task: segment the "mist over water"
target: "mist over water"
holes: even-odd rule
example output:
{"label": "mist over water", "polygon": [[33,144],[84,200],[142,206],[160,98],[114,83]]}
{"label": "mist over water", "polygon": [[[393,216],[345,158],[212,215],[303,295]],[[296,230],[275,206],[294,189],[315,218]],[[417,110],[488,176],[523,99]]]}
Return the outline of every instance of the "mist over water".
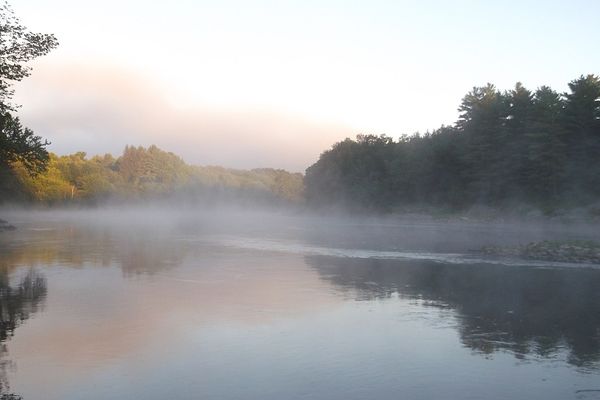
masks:
{"label": "mist over water", "polygon": [[0,249],[2,325],[2,393],[15,393],[26,399],[135,399],[232,399],[247,398],[282,399],[502,398],[588,399],[600,395],[600,266],[484,256],[473,251],[485,245],[511,246],[541,240],[599,240],[593,225],[549,222],[535,224],[466,222],[443,222],[413,218],[313,214],[300,210],[250,210],[235,206],[208,208],[148,206],[55,211],[5,210],[0,215],[17,227],[16,231],[0,233]]}
{"label": "mist over water", "polygon": [[591,4],[466,4],[459,8],[389,2],[180,2],[175,6],[149,2],[90,3],[30,1],[13,9],[9,0],[0,6],[0,400],[206,399],[210,400],[561,399],[600,399],[600,77],[596,73],[593,28],[598,26]]}

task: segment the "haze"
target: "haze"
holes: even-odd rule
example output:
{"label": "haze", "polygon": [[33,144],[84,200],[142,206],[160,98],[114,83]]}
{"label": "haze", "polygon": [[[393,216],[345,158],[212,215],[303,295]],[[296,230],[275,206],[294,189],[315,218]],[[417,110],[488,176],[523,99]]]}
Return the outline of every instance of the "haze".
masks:
{"label": "haze", "polygon": [[301,171],[314,162],[322,151],[337,141],[361,133],[385,133],[394,137],[453,123],[457,119],[456,106],[472,85],[493,82],[502,90],[512,87],[516,77],[531,89],[544,84],[563,91],[569,79],[597,69],[600,57],[593,49],[600,34],[596,19],[600,4],[587,1],[559,2],[506,2],[495,4],[475,2],[410,2],[406,1],[344,2],[337,1],[301,2],[240,1],[147,3],[139,1],[90,3],[65,0],[50,2],[32,0],[12,3],[23,24],[35,31],[55,33],[61,44],[55,52],[34,62],[34,74],[16,87],[17,101],[25,106],[19,112],[26,126],[53,142],[49,149],[60,154],[86,150],[89,154],[120,153],[126,144],[147,145],[154,143],[194,164],[217,164],[237,168],[270,167]]}

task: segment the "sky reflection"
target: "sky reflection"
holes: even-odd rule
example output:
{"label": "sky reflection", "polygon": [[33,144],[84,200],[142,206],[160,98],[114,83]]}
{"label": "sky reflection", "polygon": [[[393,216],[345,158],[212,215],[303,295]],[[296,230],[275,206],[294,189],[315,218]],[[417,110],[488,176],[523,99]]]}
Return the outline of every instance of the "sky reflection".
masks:
{"label": "sky reflection", "polygon": [[[267,398],[396,398],[402,392],[413,398],[463,394],[467,387],[476,399],[493,387],[496,398],[521,398],[521,394],[543,393],[546,398],[574,398],[575,390],[588,390],[598,373],[600,354],[600,294],[600,271],[588,269],[541,269],[478,265],[453,265],[423,261],[358,259],[308,255],[218,243],[213,235],[208,241],[190,231],[122,229],[53,223],[47,229],[21,230],[8,240],[1,240],[1,262],[7,278],[17,283],[28,271],[44,280],[44,311],[30,312],[10,340],[3,340],[9,352],[3,356],[17,366],[5,372],[11,390],[28,398],[66,399],[139,398]],[[308,235],[308,246],[316,236]],[[519,380],[517,387],[506,383]]]}

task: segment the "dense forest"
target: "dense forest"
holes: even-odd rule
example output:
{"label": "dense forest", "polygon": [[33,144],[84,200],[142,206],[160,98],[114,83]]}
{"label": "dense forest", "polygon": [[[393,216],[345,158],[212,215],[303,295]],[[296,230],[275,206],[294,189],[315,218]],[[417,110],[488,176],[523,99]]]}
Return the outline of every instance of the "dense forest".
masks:
{"label": "dense forest", "polygon": [[64,156],[49,153],[45,158],[44,142],[7,113],[2,122],[3,137],[27,139],[32,150],[12,159],[5,155],[0,171],[0,201],[13,201],[52,205],[63,204],[93,204],[106,201],[133,201],[145,199],[183,199],[194,202],[217,203],[232,199],[243,202],[263,201],[300,203],[306,199],[311,207],[335,206],[374,211],[398,211],[407,206],[427,206],[461,210],[478,204],[503,209],[525,204],[551,213],[558,208],[569,208],[597,203],[600,199],[600,79],[592,74],[569,82],[569,93],[561,94],[545,86],[531,92],[518,82],[513,90],[501,92],[490,84],[472,89],[462,100],[459,120],[452,126],[444,126],[432,132],[401,137],[398,141],[384,135],[359,135],[356,140],[346,139],[322,154],[317,162],[308,168],[305,176],[275,169],[235,170],[218,167],[189,166],[180,157],[153,146],[147,148],[128,146],[118,158],[111,155],[88,157],[82,152]]}
{"label": "dense forest", "polygon": [[173,153],[163,151],[156,146],[144,147],[127,146],[122,155],[116,158],[109,154],[87,158],[84,151],[62,157],[51,153],[44,169],[32,174],[21,161],[15,161],[1,172],[0,183],[4,201],[16,201],[50,205],[69,204],[91,204],[108,201],[132,201],[148,199],[179,199],[183,201],[220,202],[231,200],[242,202],[266,201],[271,203],[298,202],[302,200],[303,180],[302,174],[273,169],[236,170],[210,166],[201,167],[189,165]]}
{"label": "dense forest", "polygon": [[560,94],[545,85],[532,92],[519,83],[511,91],[500,91],[492,84],[474,88],[462,100],[459,119],[453,126],[444,126],[432,132],[402,137],[397,141],[387,136],[359,135],[356,140],[346,139],[322,154],[317,162],[306,170],[306,197],[309,203],[317,206],[340,204],[348,207],[390,211],[415,204],[460,209],[481,205],[504,209],[519,204],[527,204],[550,213],[558,207],[574,207],[591,204],[600,200],[600,79],[593,74],[576,79],[569,83],[569,92]]}
{"label": "dense forest", "polygon": [[560,94],[545,85],[532,93],[518,82],[513,90],[501,92],[490,84],[472,89],[462,100],[459,120],[452,126],[444,126],[432,132],[401,137],[398,141],[384,135],[359,135],[356,140],[346,139],[322,154],[317,162],[308,168],[305,176],[275,169],[235,170],[218,167],[202,167],[187,165],[180,157],[153,146],[147,148],[127,146],[120,157],[108,155],[87,158],[83,152],[62,156],[44,152],[46,144],[7,112],[2,119],[2,137],[17,143],[19,139],[28,144],[29,151],[21,152],[19,157],[10,158],[7,145],[0,146],[5,152],[0,170],[0,201],[31,202],[41,204],[92,204],[109,200],[117,201],[178,198],[198,202],[246,201],[303,202],[305,198],[311,206],[334,206],[377,211],[396,211],[411,205],[439,207],[461,210],[476,205],[504,208],[526,204],[551,213],[556,209],[574,207],[596,203],[600,200],[600,79],[592,74],[569,82],[569,93]]}

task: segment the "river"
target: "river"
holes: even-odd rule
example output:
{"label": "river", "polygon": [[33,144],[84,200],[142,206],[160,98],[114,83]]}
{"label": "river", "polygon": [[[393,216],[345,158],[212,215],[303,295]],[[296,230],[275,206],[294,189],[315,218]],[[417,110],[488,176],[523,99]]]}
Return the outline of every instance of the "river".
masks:
{"label": "river", "polygon": [[0,300],[1,312],[0,393],[18,395],[25,399],[264,399],[600,399],[600,266],[481,257],[470,250],[489,244],[520,244],[534,239],[597,238],[596,229],[557,225],[534,226],[510,224],[448,223],[241,212],[225,211],[204,212],[118,211],[40,212],[6,212],[1,215],[17,227],[16,231],[0,233]]}

